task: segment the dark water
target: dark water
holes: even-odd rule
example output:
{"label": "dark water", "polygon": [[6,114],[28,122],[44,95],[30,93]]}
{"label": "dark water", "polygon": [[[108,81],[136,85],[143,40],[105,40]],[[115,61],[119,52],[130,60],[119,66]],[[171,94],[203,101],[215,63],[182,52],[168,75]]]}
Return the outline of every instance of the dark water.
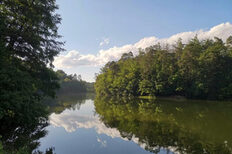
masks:
{"label": "dark water", "polygon": [[152,100],[136,99],[117,99],[95,98],[95,100],[91,97],[69,97],[69,100],[63,98],[58,101],[58,104],[53,104],[51,108],[52,113],[49,118],[50,125],[46,127],[47,135],[39,140],[40,143],[39,150],[44,151],[49,147],[54,147],[55,153],[60,154],[141,154],[158,153],[162,154],[181,153],[217,153],[221,154],[228,153],[232,153],[232,104],[228,102],[191,101],[184,100],[162,99]]}

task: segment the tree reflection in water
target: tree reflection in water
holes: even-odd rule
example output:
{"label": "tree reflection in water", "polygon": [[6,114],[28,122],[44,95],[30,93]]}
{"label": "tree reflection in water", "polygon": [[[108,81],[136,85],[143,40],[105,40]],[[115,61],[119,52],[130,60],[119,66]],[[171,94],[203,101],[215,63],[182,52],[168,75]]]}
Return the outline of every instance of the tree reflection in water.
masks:
{"label": "tree reflection in water", "polygon": [[[36,154],[40,154],[43,152],[39,151],[34,151],[40,144],[39,139],[43,137],[48,133],[45,129],[46,126],[48,126],[47,118],[45,117],[40,117],[40,121],[32,123],[29,125],[21,124],[23,125],[18,125],[14,127],[11,126],[10,128],[2,127],[0,128],[2,145],[5,148],[1,149],[0,147],[0,152],[8,154],[29,154],[33,153]],[[53,148],[48,148],[46,152],[44,153],[48,154],[50,153],[52,154],[54,150]]]}
{"label": "tree reflection in water", "polygon": [[[36,150],[40,144],[39,140],[46,136],[47,132],[45,128],[48,126],[48,115],[54,112],[56,113],[60,113],[67,108],[72,108],[77,107],[77,105],[81,106],[81,104],[85,103],[85,99],[95,97],[91,94],[82,94],[78,95],[69,93],[71,94],[61,94],[55,99],[51,99],[49,98],[45,100],[46,107],[41,104],[37,104],[39,105],[27,110],[27,112],[34,112],[33,116],[27,117],[27,115],[24,115],[25,119],[21,119],[17,117],[8,117],[11,119],[0,120],[0,153],[13,154],[17,153],[18,154],[44,153],[43,152]],[[54,148],[49,148],[44,152],[47,154],[51,154],[54,152]]]}
{"label": "tree reflection in water", "polygon": [[[155,153],[158,153],[164,149],[168,152],[185,153],[194,153],[198,154],[203,153],[232,153],[232,136],[231,132],[232,128],[232,105],[228,102],[220,102],[182,101],[171,99],[146,100],[142,99],[120,99],[97,97],[94,102],[96,115],[99,116],[101,121],[109,128],[117,130],[119,136],[132,140],[148,151]],[[36,117],[31,117],[30,123],[20,123],[7,125],[8,121],[1,121],[0,130],[1,139],[2,143],[0,143],[0,154],[2,149],[1,144],[3,145],[5,153],[9,154],[19,153],[17,154],[36,153],[43,153],[40,151],[36,151],[39,145],[40,139],[44,137],[47,133],[45,128],[48,124],[48,115],[40,113],[42,114],[36,113]],[[94,97],[84,96],[73,96],[67,95],[65,96],[61,96],[53,101],[48,101],[49,109],[48,107],[49,113],[60,113],[67,108],[71,110],[84,103],[86,99]],[[50,148],[44,153],[53,153],[54,149]]]}
{"label": "tree reflection in water", "polygon": [[231,133],[232,127],[231,120],[232,122],[232,112],[230,112],[232,108],[231,104],[229,102],[225,103],[192,101],[177,101],[161,99],[157,100],[129,99],[110,99],[97,97],[95,100],[95,107],[96,111],[100,116],[105,125],[112,128],[117,128],[120,132],[122,137],[126,137],[130,140],[134,137],[139,139],[138,143],[145,146],[144,148],[150,152],[157,153],[163,148],[178,153],[194,153],[198,154],[203,153],[232,153],[231,147],[232,137]]}

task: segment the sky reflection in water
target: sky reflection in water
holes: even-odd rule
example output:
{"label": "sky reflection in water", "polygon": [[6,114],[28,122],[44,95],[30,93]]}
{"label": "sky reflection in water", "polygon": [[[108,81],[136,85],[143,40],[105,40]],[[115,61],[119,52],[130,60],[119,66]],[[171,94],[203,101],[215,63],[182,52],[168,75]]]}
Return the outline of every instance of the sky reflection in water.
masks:
{"label": "sky reflection in water", "polygon": [[131,154],[162,153],[219,153],[228,154],[232,153],[232,136],[231,132],[232,128],[232,102],[226,102],[198,101],[190,100],[160,99],[155,100],[133,99],[112,99],[103,98],[87,99],[82,97],[73,101],[69,100],[59,102],[50,109],[54,111],[50,116],[50,126],[47,127],[48,135],[40,140],[41,143],[40,150],[44,151],[48,147],[54,147],[57,154],[70,154],[74,153],[87,154],[109,154],[107,153],[116,154]]}
{"label": "sky reflection in water", "polygon": [[[99,116],[95,113],[95,109],[93,101],[89,99],[85,101],[85,103],[80,106],[78,104],[74,107],[70,109],[66,109],[60,114],[53,113],[49,116],[51,126],[47,127],[48,133],[46,137],[41,139],[41,145],[39,149],[44,151],[48,147],[55,147],[55,152],[58,154],[72,154],[76,153],[85,154],[97,154],[95,153],[104,154],[108,153],[115,154],[127,154],[131,153],[136,154],[146,154],[151,153],[143,149],[145,148],[144,143],[139,143],[138,138],[134,137],[130,141],[126,138],[121,137],[120,132],[115,128],[107,128],[105,124],[100,120]],[[166,149],[161,149],[160,153],[167,153]]]}

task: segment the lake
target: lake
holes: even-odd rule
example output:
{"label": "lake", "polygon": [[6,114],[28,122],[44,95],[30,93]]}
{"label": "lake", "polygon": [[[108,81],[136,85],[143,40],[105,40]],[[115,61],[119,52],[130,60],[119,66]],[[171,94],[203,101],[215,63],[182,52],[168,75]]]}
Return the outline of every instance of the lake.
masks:
{"label": "lake", "polygon": [[161,98],[155,100],[137,99],[109,98],[89,96],[77,96],[73,95],[69,97],[62,97],[53,102],[50,109],[52,112],[49,117],[49,126],[46,127],[47,135],[39,140],[40,143],[39,150],[44,151],[51,146],[56,154],[142,154],[157,153],[161,154],[184,153],[232,153],[232,104],[228,102],[196,101]]}

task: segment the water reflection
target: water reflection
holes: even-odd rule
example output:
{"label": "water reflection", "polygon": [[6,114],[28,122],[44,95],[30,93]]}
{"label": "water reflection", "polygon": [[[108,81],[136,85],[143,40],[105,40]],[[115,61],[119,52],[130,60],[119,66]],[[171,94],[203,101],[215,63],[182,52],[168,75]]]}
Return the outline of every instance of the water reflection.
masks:
{"label": "water reflection", "polygon": [[[80,105],[79,103],[75,105],[70,108],[65,109],[62,113],[52,113],[49,119],[51,126],[48,127],[49,135],[40,141],[42,142],[40,149],[43,150],[43,147],[51,146],[55,146],[57,153],[81,153],[80,150],[81,148],[82,153],[114,153],[149,153],[142,149],[137,146],[138,139],[135,137],[130,141],[126,138],[122,137],[120,133],[117,128],[111,128],[106,126],[100,119],[98,114],[96,114],[94,104],[92,99],[86,99],[84,104]],[[70,142],[75,143],[75,148],[73,145],[71,149],[67,149],[67,143],[64,143],[66,139]],[[87,139],[89,144],[82,144]],[[54,144],[55,140],[59,140],[59,143]],[[59,135],[53,133],[51,132],[59,132]],[[66,151],[63,150],[66,149]]]}
{"label": "water reflection", "polygon": [[178,153],[232,153],[231,147],[232,135],[231,136],[232,124],[232,107],[230,103],[225,103],[192,101],[184,102],[169,100],[158,100],[154,101],[140,100],[125,100],[97,98],[95,101],[96,111],[101,117],[101,119],[109,128],[117,128],[120,132],[121,136],[130,140],[133,136],[137,137],[139,139],[138,144],[145,144],[145,149],[151,151],[149,152],[158,153],[162,147]]}
{"label": "water reflection", "polygon": [[[42,151],[34,151],[39,145],[40,144],[39,139],[43,137],[47,134],[47,132],[44,128],[48,126],[47,119],[41,117],[39,121],[33,122],[29,125],[22,124],[14,127],[9,127],[7,128],[1,127],[0,131],[1,133],[1,139],[3,147],[4,147],[4,151],[1,151],[2,150],[0,147],[0,152],[0,153],[13,154],[17,153],[17,154],[42,153]],[[51,152],[53,152],[53,148],[52,147],[50,148],[47,147],[44,151]]]}
{"label": "water reflection", "polygon": [[103,154],[110,153],[114,154],[143,153],[221,153],[232,153],[232,134],[230,133],[232,129],[232,107],[230,103],[216,102],[185,101],[161,99],[155,100],[131,99],[121,99],[95,98],[94,102],[92,97],[82,97],[78,96],[71,100],[72,97],[59,99],[56,103],[50,102],[52,113],[49,118],[50,124],[46,129],[48,133],[46,137],[40,139],[41,145],[38,149],[43,151],[48,147],[55,147],[56,154],[70,153],[96,153]]}
{"label": "water reflection", "polygon": [[100,134],[105,134],[113,138],[116,137],[121,137],[120,134],[116,128],[110,128],[106,127],[104,123],[101,122],[98,116],[94,114],[94,108],[93,101],[91,100],[86,100],[85,104],[82,105],[80,110],[79,111],[75,110],[70,110],[68,109],[63,112],[60,114],[53,113],[50,117],[50,123],[54,126],[58,127],[62,127],[68,132],[74,132],[79,128],[83,128],[87,129],[94,128],[97,133]]}

